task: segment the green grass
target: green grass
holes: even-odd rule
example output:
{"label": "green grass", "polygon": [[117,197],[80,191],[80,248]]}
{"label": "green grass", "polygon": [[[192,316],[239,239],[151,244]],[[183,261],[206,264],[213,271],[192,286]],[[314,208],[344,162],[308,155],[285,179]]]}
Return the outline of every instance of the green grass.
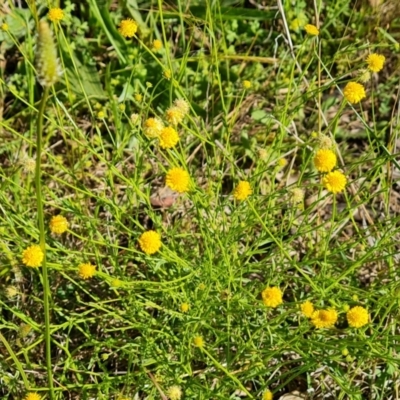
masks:
{"label": "green grass", "polygon": [[[34,391],[45,399],[166,399],[170,386],[179,385],[185,399],[261,399],[267,389],[277,398],[296,390],[308,399],[399,399],[399,239],[400,235],[398,139],[399,129],[398,86],[400,23],[394,0],[372,9],[369,2],[327,1],[284,3],[271,1],[258,9],[243,1],[197,1],[125,0],[118,2],[88,0],[84,2],[63,1],[65,17],[59,24],[51,24],[63,73],[45,101],[41,158],[37,164],[42,187],[39,191],[34,171],[43,89],[36,79],[35,60],[37,24],[56,3],[37,1],[22,10],[9,1],[0,12],[0,25],[7,22],[8,30],[0,30],[0,279],[0,398],[21,400]],[[166,151],[144,134],[143,124],[149,116],[163,118],[177,97],[189,102],[190,112],[179,127],[180,143]],[[313,161],[322,136],[331,138],[340,168],[349,180],[345,192],[335,195],[326,191]],[[386,55],[385,68],[365,83],[367,98],[352,106],[342,96],[345,83],[358,80],[368,54],[375,52]],[[332,329],[317,329],[299,310],[305,300],[312,301],[316,309],[334,308],[340,316]],[[165,187],[165,175],[174,165],[184,168],[191,175],[192,190],[180,195]],[[29,268],[22,264],[22,252],[30,245],[42,243],[44,234],[47,267]],[[162,250],[147,256],[137,244],[141,233],[151,229],[161,233]],[[345,312],[356,305],[367,308],[371,321],[361,329],[350,328]],[[275,308],[265,307],[260,294],[268,286],[277,286],[283,291],[283,304]],[[117,30],[121,19],[133,18],[140,28],[136,38],[124,39]],[[49,232],[50,217],[61,214],[69,220],[69,231],[59,236]],[[243,202],[234,200],[233,191],[241,179],[249,182],[254,193]],[[86,281],[79,277],[78,264],[89,262],[96,266],[96,276]],[[320,21],[320,37],[312,37],[294,26]],[[295,204],[291,194],[296,187],[304,190],[305,199]],[[151,48],[154,38],[163,41],[163,49],[156,52]],[[193,339],[201,335],[205,346],[196,348]],[[181,312],[182,303],[189,303],[189,312]],[[243,80],[250,80],[252,88],[244,89]],[[159,208],[160,198],[170,204]]]}

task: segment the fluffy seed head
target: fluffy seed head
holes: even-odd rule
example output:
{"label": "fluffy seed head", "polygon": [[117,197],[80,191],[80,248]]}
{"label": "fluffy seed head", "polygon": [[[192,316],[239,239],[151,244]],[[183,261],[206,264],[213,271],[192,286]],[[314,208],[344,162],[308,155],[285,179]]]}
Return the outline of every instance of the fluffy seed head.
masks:
{"label": "fluffy seed head", "polygon": [[348,311],[346,315],[348,323],[351,327],[358,328],[359,328],[365,325],[369,322],[369,316],[368,311],[364,308],[360,306],[355,306]]}
{"label": "fluffy seed head", "polygon": [[173,386],[171,386],[167,391],[167,395],[170,400],[180,400],[182,396],[182,391],[180,387],[175,385]]}
{"label": "fluffy seed head", "polygon": [[137,24],[134,20],[129,18],[121,21],[119,27],[118,31],[126,38],[130,38],[134,36],[136,33],[138,29],[138,25]]}
{"label": "fluffy seed head", "polygon": [[160,119],[156,118],[149,118],[145,121],[144,126],[144,133],[150,138],[154,138],[159,137],[160,134],[164,127],[164,125]]}
{"label": "fluffy seed head", "polygon": [[95,266],[90,263],[81,263],[78,267],[78,273],[81,278],[87,280],[85,279],[89,279],[95,275],[96,271],[96,266]]}
{"label": "fluffy seed head", "polygon": [[311,321],[313,325],[317,328],[329,328],[334,326],[337,321],[338,317],[338,315],[336,311],[332,309],[328,309],[330,310],[321,310],[315,311],[312,315]]}
{"label": "fluffy seed head", "polygon": [[51,8],[48,13],[48,18],[53,22],[57,22],[61,21],[64,17],[64,13],[62,9],[60,8]]}
{"label": "fluffy seed head", "polygon": [[187,101],[183,99],[176,99],[174,102],[175,107],[176,107],[185,115],[187,115],[189,113],[190,107]]}
{"label": "fluffy seed head", "polygon": [[236,200],[242,201],[246,199],[252,194],[252,190],[249,182],[245,181],[240,181],[234,190],[233,195]]}
{"label": "fluffy seed head", "polygon": [[382,54],[373,53],[368,56],[366,61],[368,66],[369,70],[373,72],[378,72],[382,70],[385,62],[385,58]]}
{"label": "fluffy seed head", "polygon": [[32,245],[23,251],[22,256],[22,263],[28,267],[36,268],[39,267],[42,263],[44,258],[44,254],[40,246],[38,245]]}
{"label": "fluffy seed head", "polygon": [[303,190],[300,188],[293,188],[291,191],[291,199],[293,203],[299,203],[303,201],[304,197],[304,190]]}
{"label": "fluffy seed head", "polygon": [[167,172],[166,179],[166,185],[173,190],[179,193],[183,193],[189,191],[190,181],[190,177],[187,171],[183,169],[178,167],[174,167]]}
{"label": "fluffy seed head", "polygon": [[347,180],[344,174],[340,171],[336,170],[337,171],[329,172],[323,179],[323,184],[326,189],[330,192],[334,193],[338,193],[342,192],[345,188],[347,181]]}
{"label": "fluffy seed head", "polygon": [[49,224],[51,232],[57,234],[61,234],[67,231],[69,225],[67,219],[60,215],[56,215],[58,216],[53,216]]}
{"label": "fluffy seed head", "polygon": [[335,154],[332,150],[326,149],[319,149],[316,153],[315,157],[314,158],[314,164],[316,168],[319,172],[330,172],[336,165],[337,159]]}
{"label": "fluffy seed head", "polygon": [[268,307],[276,308],[278,306],[283,303],[282,297],[283,295],[282,291],[277,287],[267,287],[262,291],[262,295],[263,303]]}
{"label": "fluffy seed head", "polygon": [[5,292],[6,296],[10,299],[14,297],[19,293],[17,288],[15,286],[11,286],[11,285],[6,287]]}
{"label": "fluffy seed head", "polygon": [[313,36],[317,36],[319,35],[319,31],[317,27],[316,26],[311,24],[306,24],[304,28],[309,35]]}
{"label": "fluffy seed head", "polygon": [[181,110],[181,109],[175,106],[171,106],[173,107],[168,108],[166,112],[165,117],[168,122],[169,123],[173,125],[177,125],[182,122],[182,121],[184,118],[184,114]]}
{"label": "fluffy seed head", "polygon": [[139,245],[142,251],[149,255],[156,253],[160,248],[161,246],[161,238],[160,234],[152,230],[150,230],[145,232],[140,236],[139,241]]}
{"label": "fluffy seed head", "polygon": [[353,104],[356,104],[366,97],[365,87],[361,84],[356,82],[348,82],[343,91],[344,96],[346,100]]}

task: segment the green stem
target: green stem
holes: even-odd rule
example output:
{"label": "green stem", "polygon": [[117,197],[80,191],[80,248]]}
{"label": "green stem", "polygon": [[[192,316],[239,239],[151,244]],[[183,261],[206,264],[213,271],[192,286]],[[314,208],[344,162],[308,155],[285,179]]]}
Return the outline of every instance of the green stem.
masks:
{"label": "green stem", "polygon": [[54,399],[54,392],[52,372],[51,349],[50,320],[50,309],[49,305],[50,293],[46,260],[46,251],[45,234],[44,221],[43,202],[41,186],[41,164],[42,142],[43,120],[45,107],[49,93],[49,88],[45,86],[38,112],[37,126],[36,163],[35,181],[36,185],[37,211],[38,215],[39,235],[40,239],[39,244],[43,252],[44,256],[42,267],[43,279],[43,286],[45,326],[45,338],[47,374],[49,389],[49,396],[50,400]]}

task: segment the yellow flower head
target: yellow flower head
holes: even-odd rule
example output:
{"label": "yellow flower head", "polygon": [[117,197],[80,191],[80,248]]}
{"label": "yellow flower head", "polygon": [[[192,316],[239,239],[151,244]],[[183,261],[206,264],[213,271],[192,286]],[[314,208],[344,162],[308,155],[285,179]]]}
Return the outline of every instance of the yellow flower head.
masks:
{"label": "yellow flower head", "polygon": [[360,306],[355,306],[348,311],[346,315],[348,323],[351,327],[358,328],[359,328],[365,325],[369,322],[369,316],[368,311],[364,308]]}
{"label": "yellow flower head", "polygon": [[195,336],[193,340],[193,344],[197,347],[202,348],[200,347],[204,347],[204,341],[202,337],[200,336]]}
{"label": "yellow flower head", "polygon": [[381,54],[373,53],[368,56],[366,61],[368,66],[368,69],[373,72],[378,72],[382,70],[385,61],[385,57]]}
{"label": "yellow flower head", "polygon": [[279,305],[283,303],[282,296],[283,294],[279,287],[267,287],[262,291],[262,295],[263,303],[268,307],[276,308]]}
{"label": "yellow flower head", "polygon": [[320,310],[316,311],[312,314],[311,321],[313,325],[317,328],[329,328],[334,326],[337,321],[338,317],[338,315],[336,311],[332,309],[328,309],[330,310]]}
{"label": "yellow flower head", "polygon": [[62,9],[60,8],[51,8],[48,13],[48,18],[53,22],[57,22],[61,21],[64,17],[64,13]]}
{"label": "yellow flower head", "polygon": [[319,31],[317,27],[316,26],[311,24],[306,24],[304,28],[306,30],[307,34],[314,36],[318,36],[319,35]]}
{"label": "yellow flower head", "polygon": [[140,103],[141,103],[143,99],[143,95],[139,93],[136,93],[134,96],[135,100]]}
{"label": "yellow flower head", "polygon": [[345,99],[353,104],[355,104],[359,102],[366,97],[365,87],[361,84],[356,82],[348,82],[343,91]]}
{"label": "yellow flower head", "polygon": [[173,125],[177,125],[182,122],[183,119],[185,115],[184,114],[181,109],[175,106],[171,106],[173,107],[168,108],[165,115],[167,122]]}
{"label": "yellow flower head", "polygon": [[248,89],[249,89],[253,86],[252,85],[251,81],[247,80],[245,80],[242,82],[243,88]]}
{"label": "yellow flower head", "polygon": [[177,132],[174,128],[170,127],[167,127],[162,130],[160,135],[159,138],[160,147],[164,149],[167,149],[172,148],[177,144],[179,140],[179,136]]}
{"label": "yellow flower head", "polygon": [[314,158],[314,164],[316,168],[319,172],[330,172],[336,165],[337,159],[335,154],[332,150],[326,149],[319,149],[316,154]]}
{"label": "yellow flower head", "polygon": [[29,393],[25,396],[24,400],[41,400],[41,396],[39,394],[35,393]]}
{"label": "yellow flower head", "polygon": [[172,76],[172,73],[170,69],[166,69],[163,71],[163,75],[165,79],[170,80]]}
{"label": "yellow flower head", "polygon": [[174,167],[167,172],[166,179],[166,185],[173,190],[179,193],[183,193],[189,191],[190,181],[190,177],[187,171],[183,169],[178,167]]}
{"label": "yellow flower head", "polygon": [[162,121],[157,118],[149,118],[145,121],[144,126],[144,133],[150,138],[155,138],[159,136],[164,127]]}
{"label": "yellow flower head", "polygon": [[129,18],[121,21],[119,27],[118,31],[126,38],[130,38],[134,36],[136,33],[138,29],[138,27],[137,23],[133,20]]}
{"label": "yellow flower head", "polygon": [[40,246],[38,245],[32,245],[23,251],[22,256],[22,263],[28,267],[38,268],[42,263],[44,258],[44,254]]}
{"label": "yellow flower head", "polygon": [[263,394],[263,400],[273,400],[273,395],[271,391],[270,390],[266,390]]}
{"label": "yellow flower head", "polygon": [[189,113],[190,107],[187,101],[183,99],[176,99],[174,102],[175,107],[177,107],[184,115],[184,116]]}
{"label": "yellow flower head", "polygon": [[234,190],[233,195],[236,200],[242,201],[246,199],[252,194],[252,190],[249,182],[245,181],[240,181]]}
{"label": "yellow flower head", "polygon": [[302,314],[308,318],[310,318],[312,317],[314,312],[314,308],[313,304],[309,301],[304,301],[306,302],[302,303],[300,307],[301,309]]}
{"label": "yellow flower head", "polygon": [[58,216],[53,216],[49,224],[51,232],[57,234],[61,234],[67,231],[69,225],[67,219],[60,215],[56,215]]}
{"label": "yellow flower head", "polygon": [[156,40],[153,40],[152,44],[152,48],[154,51],[158,51],[163,48],[162,42],[161,40],[155,39]]}
{"label": "yellow flower head", "polygon": [[78,267],[78,272],[79,276],[83,279],[88,279],[94,276],[96,271],[96,266],[95,266],[90,263],[81,263]]}
{"label": "yellow flower head", "polygon": [[4,23],[1,24],[0,29],[5,32],[9,30],[9,26],[8,24],[4,22]]}
{"label": "yellow flower head", "polygon": [[180,400],[182,396],[182,391],[180,387],[175,385],[169,388],[166,393],[167,393],[168,398],[171,400]]}
{"label": "yellow flower head", "polygon": [[190,307],[188,303],[184,302],[186,303],[182,303],[180,307],[181,311],[181,312],[185,313],[188,312]]}
{"label": "yellow flower head", "polygon": [[139,245],[142,251],[149,255],[156,253],[160,248],[161,246],[161,238],[160,234],[152,230],[150,230],[145,232],[140,236],[139,241]]}
{"label": "yellow flower head", "polygon": [[336,170],[337,171],[329,172],[323,179],[323,184],[326,189],[330,192],[334,193],[338,193],[342,192],[345,188],[347,181],[347,180],[344,174],[340,171]]}

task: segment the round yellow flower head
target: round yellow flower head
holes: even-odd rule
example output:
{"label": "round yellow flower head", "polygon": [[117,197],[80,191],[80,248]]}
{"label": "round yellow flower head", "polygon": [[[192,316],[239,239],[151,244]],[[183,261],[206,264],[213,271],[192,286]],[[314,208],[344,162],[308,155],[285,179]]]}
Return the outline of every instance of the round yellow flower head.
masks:
{"label": "round yellow flower head", "polygon": [[8,24],[4,22],[4,23],[1,24],[0,29],[5,32],[9,30],[9,26]]}
{"label": "round yellow flower head", "polygon": [[150,230],[145,232],[140,236],[139,241],[139,245],[142,251],[149,255],[156,253],[160,248],[161,246],[161,238],[160,234],[152,230]]}
{"label": "round yellow flower head", "polygon": [[373,53],[368,56],[366,61],[368,66],[369,70],[373,72],[378,72],[382,70],[385,61],[385,57],[381,54]]}
{"label": "round yellow flower head", "polygon": [[251,81],[247,80],[245,80],[242,82],[243,88],[248,89],[249,89],[253,86],[252,85]]}
{"label": "round yellow flower head", "polygon": [[42,263],[44,258],[44,254],[40,246],[38,245],[32,245],[23,251],[22,256],[22,263],[28,267],[36,268],[39,267]]}
{"label": "round yellow flower head", "polygon": [[233,195],[236,200],[242,201],[246,199],[252,194],[252,190],[249,182],[245,181],[240,181],[234,190]]}
{"label": "round yellow flower head", "polygon": [[319,149],[316,154],[314,158],[314,164],[316,168],[319,172],[330,172],[336,165],[337,159],[335,154],[332,150],[326,149]]}
{"label": "round yellow flower head", "polygon": [[181,109],[175,106],[171,106],[173,107],[168,108],[165,115],[167,122],[173,125],[177,125],[182,122],[183,119],[185,115],[184,114]]}
{"label": "round yellow flower head", "polygon": [[135,100],[140,103],[141,103],[143,99],[143,95],[139,93],[136,93],[134,96]]}
{"label": "round yellow flower head", "polygon": [[166,185],[173,190],[179,193],[183,193],[189,191],[190,181],[190,177],[187,171],[183,169],[178,167],[174,167],[167,172],[166,179]]}
{"label": "round yellow flower head", "polygon": [[172,400],[180,400],[182,396],[182,391],[180,387],[175,385],[169,388],[166,393],[169,399]]}
{"label": "round yellow flower head", "polygon": [[193,340],[193,344],[197,347],[202,348],[200,347],[204,347],[204,341],[202,337],[200,336],[195,336]]}
{"label": "round yellow flower head", "polygon": [[167,149],[172,148],[177,144],[179,140],[179,136],[177,132],[174,128],[170,127],[167,127],[162,130],[160,135],[159,138],[160,147],[164,149]]}
{"label": "round yellow flower head", "polygon": [[104,119],[106,114],[105,113],[103,110],[99,110],[101,111],[98,111],[97,116],[98,119]]}
{"label": "round yellow flower head", "polygon": [[32,327],[28,324],[21,324],[19,330],[19,336],[22,338],[24,338],[28,336],[32,330]]}
{"label": "round yellow flower head", "polygon": [[29,393],[25,396],[24,400],[41,400],[41,396],[39,394],[35,393]]}
{"label": "round yellow flower head", "polygon": [[360,101],[366,97],[365,87],[361,84],[356,82],[348,82],[343,91],[344,96],[346,100],[353,104],[359,103]]}
{"label": "round yellow flower head", "polygon": [[182,303],[180,307],[181,311],[181,312],[185,313],[188,312],[190,307],[188,303],[184,302],[186,303]]}
{"label": "round yellow flower head", "polygon": [[358,328],[359,328],[365,325],[369,322],[369,316],[368,311],[364,308],[360,306],[355,306],[348,311],[346,315],[348,323],[351,327]]}
{"label": "round yellow flower head", "polygon": [[145,121],[144,126],[144,133],[150,138],[155,138],[159,136],[164,127],[162,121],[157,118],[149,118]]}
{"label": "round yellow flower head", "polygon": [[332,309],[328,309],[330,310],[321,310],[315,311],[312,315],[311,321],[313,325],[317,328],[329,328],[334,326],[337,321],[338,317],[338,315],[336,311]]}
{"label": "round yellow flower head", "polygon": [[316,26],[311,24],[306,24],[304,28],[306,30],[307,34],[314,36],[318,36],[319,35],[319,31],[317,27]]}
{"label": "round yellow flower head", "polygon": [[334,193],[338,193],[342,192],[345,188],[347,181],[347,180],[344,174],[340,171],[336,170],[337,171],[329,172],[323,179],[323,184],[326,189],[330,192]]}
{"label": "round yellow flower head", "polygon": [[314,312],[314,308],[313,304],[309,301],[304,301],[306,302],[302,303],[300,307],[301,309],[302,314],[308,318],[310,318],[312,317]]}
{"label": "round yellow flower head", "polygon": [[166,69],[163,71],[163,75],[165,79],[170,80],[172,76],[172,73],[170,69]]}
{"label": "round yellow flower head", "polygon": [[270,390],[266,390],[263,394],[263,400],[273,400],[273,395],[271,391]]}
{"label": "round yellow flower head", "polygon": [[154,51],[158,51],[163,48],[162,42],[161,40],[155,39],[156,40],[153,40],[152,44],[152,48]]}
{"label": "round yellow flower head", "polygon": [[282,297],[283,295],[282,291],[277,287],[267,287],[262,291],[262,295],[263,303],[268,307],[276,308],[278,306],[283,303]]}
{"label": "round yellow flower head", "polygon": [[177,107],[185,116],[190,111],[190,107],[187,101],[183,99],[176,99],[174,102],[175,107]]}
{"label": "round yellow flower head", "polygon": [[136,33],[138,29],[138,27],[137,23],[133,20],[129,18],[121,21],[119,27],[118,31],[126,38],[130,38],[134,36]]}
{"label": "round yellow flower head", "polygon": [[61,21],[64,17],[64,13],[62,9],[60,8],[51,8],[48,13],[48,18],[53,22],[57,22]]}
{"label": "round yellow flower head", "polygon": [[81,263],[78,267],[78,273],[81,278],[86,280],[94,276],[96,271],[96,266],[95,266],[90,263]]}
{"label": "round yellow flower head", "polygon": [[67,231],[69,225],[67,219],[60,215],[56,215],[58,216],[53,216],[49,224],[51,232],[57,234],[61,234]]}

